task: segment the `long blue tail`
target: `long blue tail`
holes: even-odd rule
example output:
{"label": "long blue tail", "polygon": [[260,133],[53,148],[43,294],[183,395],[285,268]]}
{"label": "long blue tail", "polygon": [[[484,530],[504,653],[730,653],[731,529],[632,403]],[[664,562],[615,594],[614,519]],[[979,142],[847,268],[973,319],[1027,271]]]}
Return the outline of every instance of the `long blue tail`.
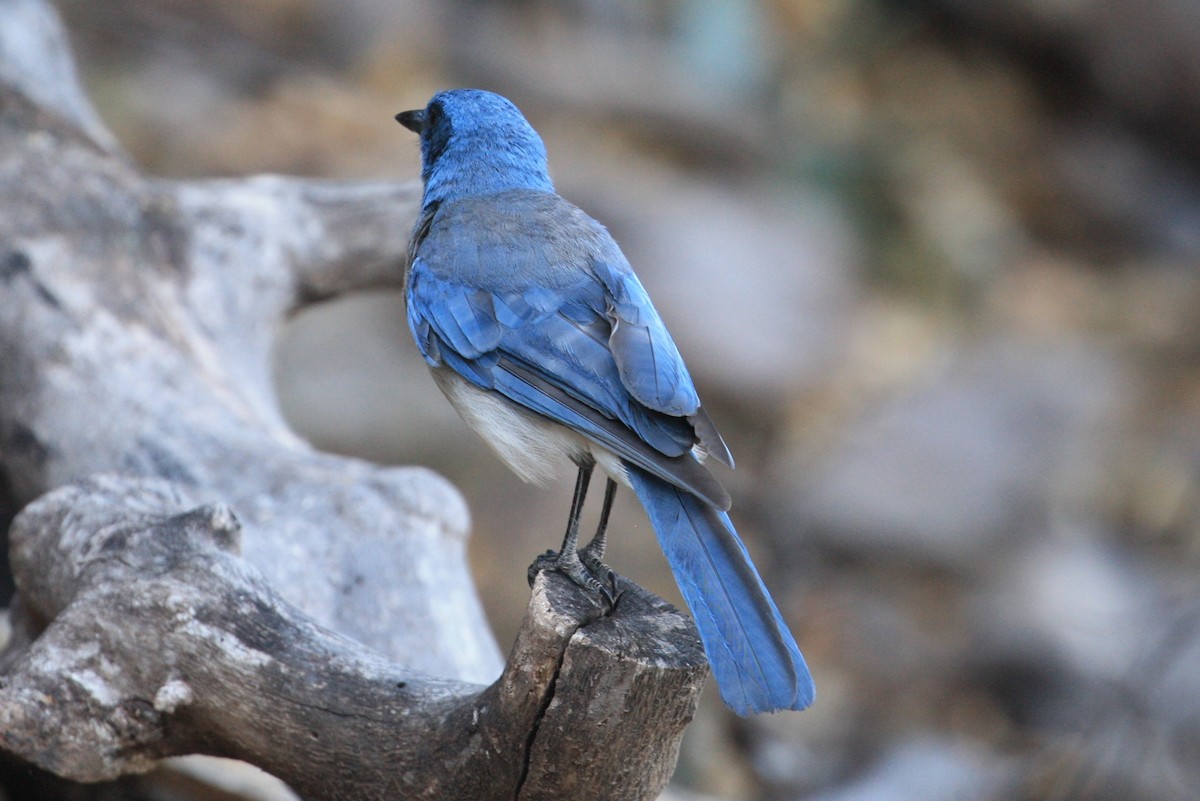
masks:
{"label": "long blue tail", "polygon": [[727,514],[627,463],[630,481],[650,519],[682,593],[696,621],[704,648],[723,700],[736,713],[743,716],[755,713],[804,708],[813,703],[815,692],[812,679],[799,648],[771,598]]}

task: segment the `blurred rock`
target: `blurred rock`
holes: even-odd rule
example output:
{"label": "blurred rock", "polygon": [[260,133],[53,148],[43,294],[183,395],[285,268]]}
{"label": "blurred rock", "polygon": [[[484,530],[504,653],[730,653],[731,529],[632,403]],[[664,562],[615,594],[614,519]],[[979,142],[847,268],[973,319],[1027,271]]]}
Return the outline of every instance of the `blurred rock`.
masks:
{"label": "blurred rock", "polygon": [[1051,798],[1073,801],[1195,801],[1200,774],[1196,739],[1182,736],[1157,720],[1145,718],[1137,707],[1126,700],[1119,709],[1112,710],[1115,714],[1093,720],[1081,731],[1059,732],[1047,737],[1044,747],[1031,760],[1019,788],[1014,790],[1013,797],[1021,801],[1040,801]]}
{"label": "blurred rock", "polygon": [[1122,396],[1120,366],[1103,350],[1085,343],[1046,342],[1008,337],[960,347],[922,382],[851,421],[844,439],[817,467],[796,468],[800,458],[784,459],[775,470],[778,501],[785,514],[807,522],[811,535],[839,550],[874,559],[889,555],[971,571],[988,552],[1019,537],[1082,477],[1092,478],[1107,424],[1113,420]]}
{"label": "blurred rock", "polygon": [[[991,678],[1014,719],[1038,734],[1041,745],[1026,776],[1023,799],[1048,797],[1170,801],[1191,800],[1200,777],[1200,673],[1200,611],[1194,591],[1179,597],[1170,586],[1195,581],[1184,565],[1172,570],[1154,569],[1119,547],[1101,544],[1106,538],[1090,528],[1060,526],[1010,559],[1000,561],[985,580],[986,588],[969,604],[974,636],[967,671]],[[1084,786],[1104,789],[1095,795],[1075,794]]]}
{"label": "blurred rock", "polygon": [[816,195],[778,193],[761,186],[738,188],[688,181],[671,187],[670,194],[649,205],[629,226],[631,235],[626,252],[642,274],[695,374],[702,377],[702,387],[712,387],[741,402],[775,405],[801,389],[811,387],[839,354],[854,295],[853,254],[847,221]]}
{"label": "blurred rock", "polygon": [[987,801],[1003,797],[1003,790],[1013,773],[1011,761],[977,748],[949,740],[926,736],[899,743],[873,763],[863,774],[834,790],[805,797],[810,801]]}
{"label": "blurred rock", "polygon": [[[1133,564],[1127,553],[1101,543],[1102,538],[1092,528],[1060,525],[1009,558],[993,560],[983,582],[983,595],[973,606],[973,658],[979,661],[1018,662],[1055,666],[1064,689],[1083,690],[1102,686],[1125,687],[1127,692],[1136,692],[1138,668],[1145,656],[1158,648],[1165,633],[1162,615],[1166,599],[1153,576]],[[1051,719],[1063,711],[1028,697],[1031,707],[1026,713]]]}

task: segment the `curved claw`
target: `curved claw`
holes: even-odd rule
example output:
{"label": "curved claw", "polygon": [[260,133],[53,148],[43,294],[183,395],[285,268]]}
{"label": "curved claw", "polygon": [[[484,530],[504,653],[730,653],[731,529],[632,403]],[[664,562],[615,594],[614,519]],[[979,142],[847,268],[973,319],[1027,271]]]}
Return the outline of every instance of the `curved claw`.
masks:
{"label": "curved claw", "polygon": [[578,552],[580,560],[592,576],[604,578],[602,592],[610,608],[614,607],[623,591],[620,587],[618,581],[618,574],[609,566],[603,562],[591,544]]}

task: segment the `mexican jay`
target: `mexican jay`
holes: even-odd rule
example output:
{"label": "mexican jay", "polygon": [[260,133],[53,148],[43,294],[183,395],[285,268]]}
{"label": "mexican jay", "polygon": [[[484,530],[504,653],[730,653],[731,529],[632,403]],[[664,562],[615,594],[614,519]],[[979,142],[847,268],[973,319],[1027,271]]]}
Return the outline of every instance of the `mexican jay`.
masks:
{"label": "mexican jay", "polygon": [[[490,92],[462,89],[437,93],[424,109],[402,112],[396,119],[420,136],[424,190],[421,213],[410,244],[406,292],[408,324],[436,382],[463,418],[522,480],[544,482],[563,469],[577,468],[576,489],[562,551],[536,564],[556,568],[611,600],[612,574],[601,564],[608,515],[618,484],[631,488],[645,509],[695,621],[723,700],[739,715],[807,707],[815,697],[812,680],[801,653],[728,517],[731,497],[703,464],[707,456],[733,466],[729,451],[700,402],[688,370],[642,284],[605,228],[554,192],[542,140],[511,101]],[[591,473],[596,466],[608,477],[599,531],[590,545],[577,550],[578,521]]]}

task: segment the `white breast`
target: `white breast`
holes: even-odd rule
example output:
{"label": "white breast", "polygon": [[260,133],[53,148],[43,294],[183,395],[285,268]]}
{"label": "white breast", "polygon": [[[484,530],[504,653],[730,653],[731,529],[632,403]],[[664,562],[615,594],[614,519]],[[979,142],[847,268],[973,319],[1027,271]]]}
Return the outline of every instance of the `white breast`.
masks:
{"label": "white breast", "polygon": [[620,459],[610,451],[560,424],[520,407],[495,393],[480,389],[447,367],[431,370],[437,384],[464,420],[523,481],[544,485],[557,475],[572,472],[579,463],[593,462],[604,472],[620,483],[629,486],[627,475]]}

